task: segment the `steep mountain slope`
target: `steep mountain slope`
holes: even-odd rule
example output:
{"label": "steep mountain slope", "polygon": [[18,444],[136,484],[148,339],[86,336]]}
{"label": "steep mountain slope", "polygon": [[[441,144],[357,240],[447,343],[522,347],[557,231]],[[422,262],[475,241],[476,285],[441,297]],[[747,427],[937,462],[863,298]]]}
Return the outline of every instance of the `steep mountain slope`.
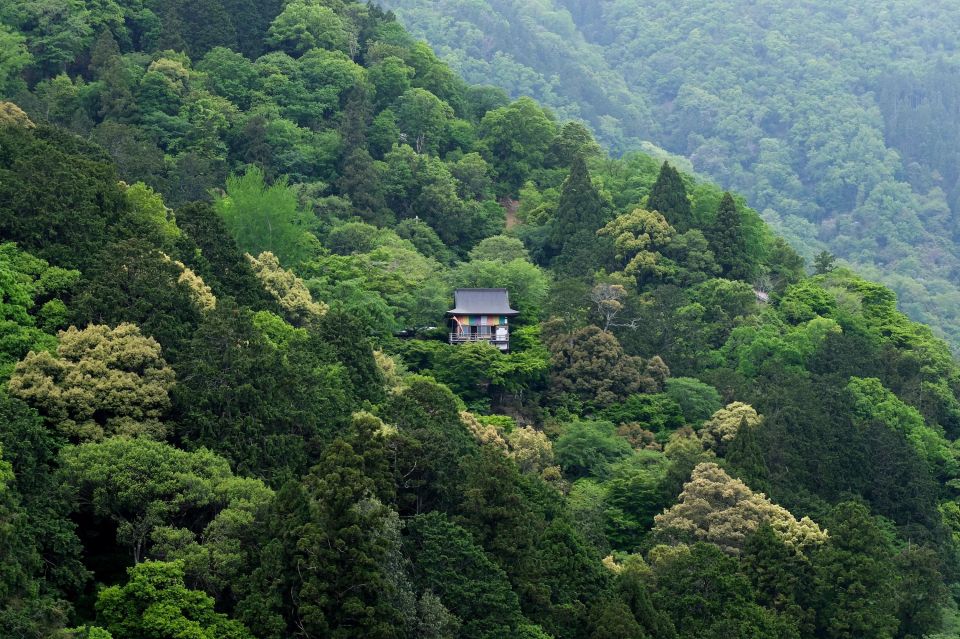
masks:
{"label": "steep mountain slope", "polygon": [[742,193],[809,258],[824,247],[894,288],[910,316],[936,326],[956,347],[960,342],[960,290],[957,286],[960,201],[960,161],[955,150],[960,139],[960,117],[957,15],[945,5],[914,2],[889,4],[761,1],[669,2],[629,0],[516,2],[511,0],[462,1],[387,0],[408,27],[435,46],[443,58],[475,82],[487,82],[533,95],[564,110],[569,102],[588,103],[579,113],[603,140],[617,148],[636,148],[638,137],[690,158],[696,170]]}
{"label": "steep mountain slope", "polygon": [[[944,342],[897,311],[895,294],[821,258],[815,276],[742,198],[641,153],[611,160],[582,125],[560,121],[533,100],[466,84],[385,12],[353,1],[295,0],[277,6],[226,1],[81,3],[48,1],[1,3],[4,89],[0,122],[0,637],[76,639],[404,639],[797,638],[954,636],[960,566],[960,367]],[[456,287],[507,287],[513,309],[509,354],[483,342],[452,346],[440,324]]]}

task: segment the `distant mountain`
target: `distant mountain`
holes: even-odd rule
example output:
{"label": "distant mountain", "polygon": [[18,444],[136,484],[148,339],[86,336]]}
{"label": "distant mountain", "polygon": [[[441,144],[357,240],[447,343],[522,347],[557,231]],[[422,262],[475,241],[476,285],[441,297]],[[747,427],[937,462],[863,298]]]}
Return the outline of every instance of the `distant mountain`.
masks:
{"label": "distant mountain", "polygon": [[493,83],[515,94],[530,93],[562,114],[582,117],[613,149],[637,148],[638,140],[646,140],[691,159],[695,170],[745,194],[750,202],[808,258],[825,248],[894,288],[909,315],[932,325],[956,347],[960,346],[960,181],[960,16],[944,3],[859,1],[850,3],[725,0],[710,2],[658,0],[385,0],[414,35],[427,39],[445,60],[472,82]]}

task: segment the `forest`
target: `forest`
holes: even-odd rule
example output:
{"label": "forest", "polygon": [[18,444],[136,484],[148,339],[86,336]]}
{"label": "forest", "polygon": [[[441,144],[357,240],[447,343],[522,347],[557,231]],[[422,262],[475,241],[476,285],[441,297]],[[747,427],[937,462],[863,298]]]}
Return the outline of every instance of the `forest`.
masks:
{"label": "forest", "polygon": [[927,323],[957,351],[960,346],[960,226],[960,124],[960,23],[952,5],[943,2],[858,0],[839,4],[820,0],[722,0],[714,2],[642,0],[384,0],[414,35],[428,40],[444,60],[471,82],[497,84],[513,96],[532,95],[564,117],[587,122],[603,144],[620,154],[638,150],[675,154],[691,169],[747,197],[769,223],[808,260],[825,248],[868,277],[881,281],[898,293],[901,309],[917,321]]}
{"label": "forest", "polygon": [[[348,0],[0,0],[0,578],[0,637],[22,639],[933,639],[960,634],[960,367],[947,340],[898,309],[898,295],[823,249],[805,260],[747,204],[754,200],[650,153],[618,154],[573,115],[490,85],[468,83],[384,8]],[[516,311],[508,354],[484,342],[450,346],[444,320],[456,288],[506,288]]]}

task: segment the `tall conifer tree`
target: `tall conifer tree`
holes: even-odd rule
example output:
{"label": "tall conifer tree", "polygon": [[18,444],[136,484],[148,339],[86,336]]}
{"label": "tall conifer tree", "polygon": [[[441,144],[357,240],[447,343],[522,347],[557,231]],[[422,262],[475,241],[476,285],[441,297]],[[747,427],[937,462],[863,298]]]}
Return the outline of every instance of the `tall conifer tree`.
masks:
{"label": "tall conifer tree", "polygon": [[563,185],[556,213],[550,227],[547,244],[547,254],[550,259],[561,263],[555,264],[566,270],[587,271],[595,264],[599,246],[596,231],[603,226],[605,209],[603,201],[593,184],[583,154],[577,154],[572,161],[570,172]]}
{"label": "tall conifer tree", "polygon": [[679,173],[675,168],[665,161],[661,167],[658,177],[651,190],[648,200],[647,209],[660,212],[677,231],[682,233],[690,229],[693,225],[691,204],[681,177]]}
{"label": "tall conifer tree", "polygon": [[709,240],[717,262],[722,269],[723,276],[729,279],[749,280],[753,275],[752,256],[748,255],[746,237],[744,233],[742,217],[732,197],[728,191],[723,197],[718,208],[715,220],[710,230]]}

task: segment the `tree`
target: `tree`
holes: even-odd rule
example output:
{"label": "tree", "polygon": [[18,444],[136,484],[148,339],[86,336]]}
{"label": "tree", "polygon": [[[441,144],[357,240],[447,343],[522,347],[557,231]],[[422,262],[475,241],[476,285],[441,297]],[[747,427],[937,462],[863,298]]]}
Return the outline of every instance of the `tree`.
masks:
{"label": "tree", "polygon": [[311,248],[316,239],[305,230],[306,213],[301,209],[294,192],[282,181],[266,186],[263,173],[259,168],[251,167],[241,176],[232,176],[227,181],[226,195],[218,200],[215,206],[240,249],[252,255],[270,252],[276,255],[282,264],[293,266],[309,256]]}
{"label": "tree", "polygon": [[843,502],[835,507],[831,516],[830,539],[813,556],[815,601],[818,634],[830,639],[881,638],[892,636],[898,626],[896,599],[896,573],[893,560],[893,546],[889,534],[870,514],[866,506],[853,502]]}
{"label": "tree", "polygon": [[729,554],[736,555],[740,553],[747,539],[760,525],[769,524],[783,541],[791,547],[805,551],[824,543],[828,538],[818,525],[807,517],[798,520],[787,510],[770,502],[762,493],[756,494],[741,481],[733,479],[714,463],[701,463],[694,470],[680,497],[680,502],[655,518],[654,534],[660,539],[677,542],[706,541],[715,544]]}
{"label": "tree", "polygon": [[836,269],[835,262],[837,257],[828,251],[824,250],[817,254],[814,259],[814,267],[816,275],[824,275]]}
{"label": "tree", "polygon": [[929,547],[911,545],[901,551],[896,559],[896,568],[901,577],[897,585],[897,595],[898,605],[897,616],[900,621],[897,637],[905,639],[919,639],[937,632],[943,626],[943,607],[948,595],[941,572],[940,561],[934,549]]}
{"label": "tree", "polygon": [[742,215],[738,210],[733,198],[729,193],[725,193],[718,208],[708,237],[718,265],[721,267],[724,277],[750,281],[754,275],[755,256],[749,254]]}
{"label": "tree", "polygon": [[681,233],[688,231],[694,224],[691,205],[681,176],[675,168],[665,161],[662,165],[656,181],[651,188],[646,207],[649,211],[657,211],[664,217],[671,226]]}
{"label": "tree", "polygon": [[128,569],[129,581],[122,586],[110,586],[99,593],[96,606],[98,623],[115,639],[166,639],[173,636],[226,639],[253,639],[253,635],[241,624],[214,610],[214,600],[203,592],[188,589],[185,585],[183,563],[146,562]]}
{"label": "tree", "polygon": [[603,407],[625,399],[632,394],[656,388],[653,379],[644,376],[644,361],[639,357],[627,355],[615,336],[594,326],[588,326],[569,333],[560,332],[546,337],[546,343],[551,352],[551,385],[557,394],[567,393],[590,405]]}
{"label": "tree", "polygon": [[505,235],[498,235],[485,238],[470,251],[469,256],[470,261],[481,260],[500,262],[511,262],[516,259],[529,261],[529,254],[521,240],[517,238]]}
{"label": "tree", "polygon": [[552,259],[561,261],[580,274],[597,262],[596,231],[605,223],[606,211],[605,204],[593,184],[583,156],[578,154],[573,160],[569,174],[563,184],[557,209],[549,225],[547,245],[547,255]]}
{"label": "tree", "polygon": [[671,377],[665,381],[665,393],[678,403],[688,424],[696,426],[707,419],[722,407],[720,394],[715,388],[695,378]]}
{"label": "tree", "polygon": [[778,637],[784,639],[798,636],[796,630],[790,622],[754,603],[754,593],[747,578],[738,572],[737,561],[710,544],[697,543],[692,546],[682,546],[675,548],[658,547],[651,553],[653,570],[657,584],[654,600],[657,609],[668,613],[681,639],[746,639],[750,637]]}
{"label": "tree", "polygon": [[434,512],[413,518],[408,525],[408,552],[419,559],[414,566],[414,581],[424,590],[437,594],[444,606],[461,620],[461,637],[468,639],[497,636],[512,636],[511,632],[519,623],[521,618],[518,600],[503,570],[489,559],[482,549],[475,544],[467,531],[449,521],[445,514]]}
{"label": "tree", "polygon": [[598,230],[597,235],[611,238],[616,254],[616,258],[623,266],[624,273],[634,276],[639,286],[667,278],[676,272],[676,265],[662,254],[671,243],[675,235],[675,231],[660,213],[637,208],[629,214],[619,216]]}
{"label": "tree", "polygon": [[267,42],[294,55],[302,54],[314,48],[337,50],[352,54],[356,46],[356,41],[348,26],[334,10],[317,0],[296,0],[287,4],[284,9],[270,25]]}
{"label": "tree", "polygon": [[406,136],[405,141],[419,153],[435,154],[445,142],[450,121],[454,115],[453,109],[430,92],[420,88],[411,88],[401,95],[397,104],[397,114],[399,127],[402,135]]}
{"label": "tree", "polygon": [[704,424],[700,434],[705,449],[712,450],[719,455],[723,456],[730,443],[737,437],[742,428],[759,428],[763,420],[750,405],[739,402],[734,402],[715,412]]}
{"label": "tree", "polygon": [[7,241],[15,241],[21,249],[60,267],[85,269],[95,262],[101,248],[116,238],[111,225],[128,211],[129,204],[117,177],[116,170],[103,151],[63,131],[46,127],[2,127],[0,131],[0,145],[4,150],[0,179],[0,235]]}
{"label": "tree", "polygon": [[79,272],[49,266],[46,262],[19,250],[11,243],[0,244],[0,377],[8,377],[12,371],[15,363],[31,351],[52,350],[56,348],[56,337],[51,333],[63,325],[68,310],[61,298],[73,287],[79,278]]}
{"label": "tree", "polygon": [[159,530],[201,532],[217,513],[238,502],[262,500],[271,493],[259,480],[235,478],[227,461],[203,448],[189,453],[161,442],[115,437],[100,442],[68,447],[61,452],[59,477],[74,493],[78,509],[86,516],[107,522],[116,527],[116,541],[136,564],[146,558]]}
{"label": "tree", "polygon": [[812,582],[811,562],[804,554],[786,544],[769,524],[763,524],[748,538],[741,555],[741,564],[754,589],[758,604],[794,618],[806,634],[812,633],[813,611],[805,607]]}
{"label": "tree", "polygon": [[613,599],[600,605],[594,613],[591,623],[593,630],[589,639],[647,639],[648,636],[637,622],[628,606],[618,599]]}
{"label": "tree", "polygon": [[95,324],[81,331],[73,327],[60,333],[56,356],[46,351],[29,353],[16,367],[10,382],[11,394],[33,405],[62,433],[75,440],[96,440],[114,434],[163,438],[166,429],[161,420],[170,405],[169,392],[174,384],[175,374],[163,359],[159,344],[151,338],[143,337],[136,325],[122,324],[115,328]]}
{"label": "tree", "polygon": [[[229,300],[221,300],[216,309],[207,315],[185,348],[178,364],[180,382],[174,390],[174,414],[177,418],[177,436],[182,445],[189,447],[206,446],[231,460],[239,472],[250,472],[278,484],[309,469],[307,450],[321,433],[333,433],[349,415],[353,390],[348,369],[337,361],[335,348],[329,344],[325,335],[291,327],[274,315],[276,322],[236,305]],[[281,333],[274,342],[256,322],[258,316]],[[354,340],[353,333],[341,339]]]}
{"label": "tree", "polygon": [[550,289],[550,282],[544,270],[521,258],[517,258],[509,261],[492,261],[483,259],[464,262],[448,272],[446,279],[451,287],[464,288],[508,288],[511,304],[520,314],[516,321],[522,325],[534,324],[539,320]]}
{"label": "tree", "polygon": [[275,308],[275,298],[262,287],[246,258],[232,237],[225,222],[209,203],[194,203],[178,209],[174,215],[182,232],[178,245],[178,252],[189,266],[200,275],[218,297],[233,297],[239,304],[258,310],[270,310]]}
{"label": "tree", "polygon": [[376,533],[389,521],[390,510],[377,498],[389,498],[393,485],[377,479],[389,478],[386,468],[386,450],[382,435],[367,427],[351,442],[339,437],[329,445],[319,463],[304,480],[310,512],[307,522],[296,531],[300,586],[298,617],[306,632],[344,639],[361,636],[382,639],[401,636],[399,611],[390,604],[391,592],[384,564],[389,548],[389,537]]}
{"label": "tree", "polygon": [[315,302],[303,281],[292,272],[282,268],[274,254],[265,251],[255,258],[249,255],[246,256],[254,273],[264,287],[276,300],[288,320],[295,326],[301,327],[314,324],[328,311],[328,306],[322,302]]}
{"label": "tree", "polygon": [[629,456],[633,451],[626,440],[617,436],[613,423],[598,421],[591,422],[578,421],[567,425],[555,445],[556,458],[568,475],[575,478],[591,475],[602,477],[607,474],[610,464]]}
{"label": "tree", "polygon": [[478,130],[480,145],[485,158],[492,166],[503,188],[509,193],[516,193],[535,168],[542,165],[546,154],[556,134],[556,125],[552,118],[532,99],[524,97],[507,106],[486,112],[481,121]]}
{"label": "tree", "polygon": [[0,28],[0,65],[0,91],[4,95],[12,95],[16,93],[15,89],[22,84],[20,74],[32,61],[32,57],[25,44],[25,39],[22,34],[3,24]]}

